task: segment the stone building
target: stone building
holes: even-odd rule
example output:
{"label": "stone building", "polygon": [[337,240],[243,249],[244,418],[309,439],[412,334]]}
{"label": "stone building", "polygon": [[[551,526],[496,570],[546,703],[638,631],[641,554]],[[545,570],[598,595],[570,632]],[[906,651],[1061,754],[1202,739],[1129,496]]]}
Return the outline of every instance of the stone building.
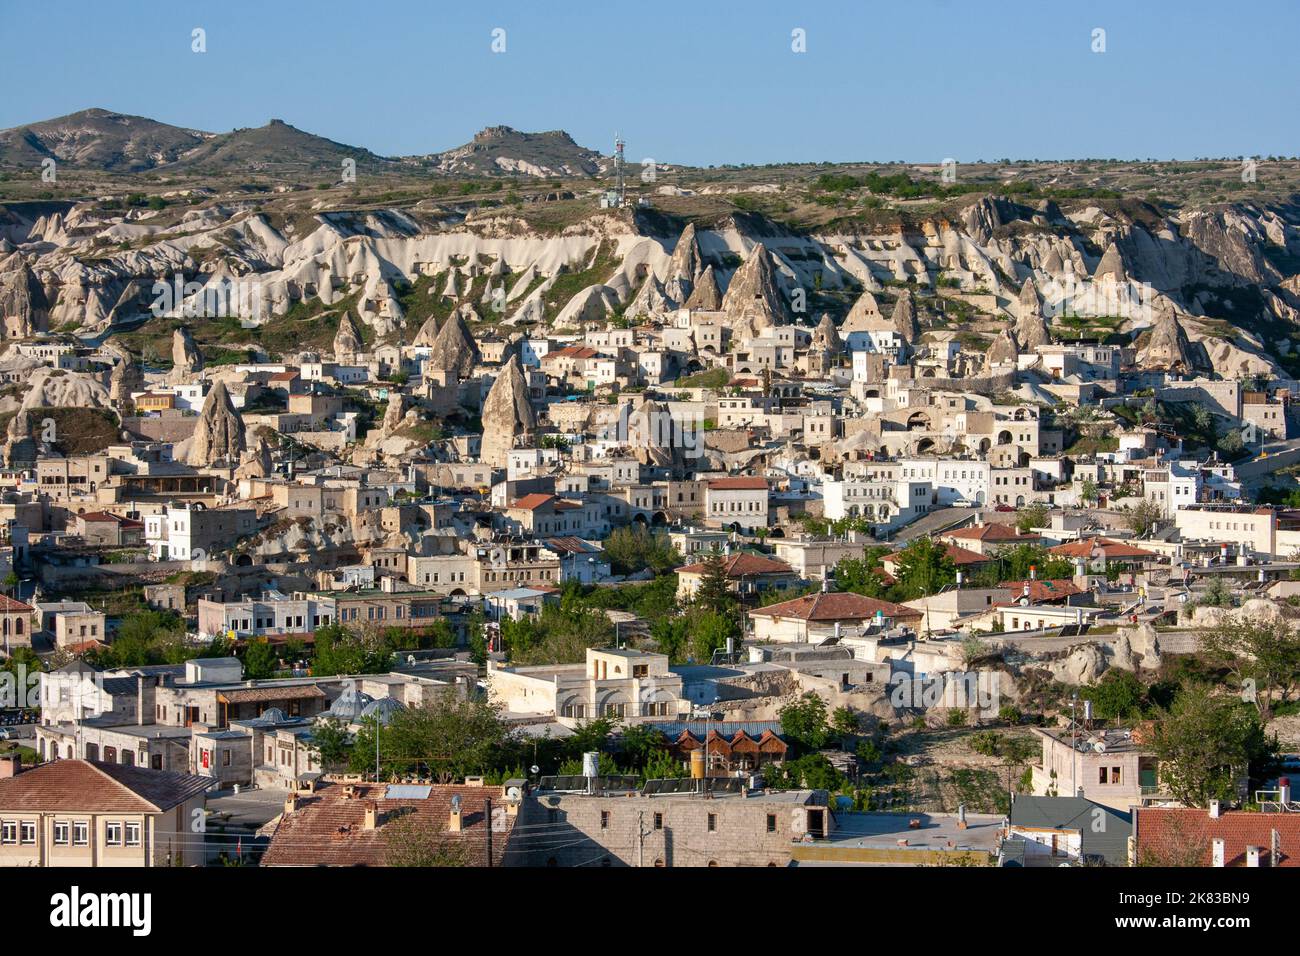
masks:
{"label": "stone building", "polygon": [[[608,789],[597,794],[540,789],[523,798],[515,833],[515,848],[523,865],[564,867],[571,866],[787,866],[796,843],[829,835],[833,824],[826,791],[808,790],[744,792],[743,787],[727,791],[655,793]],[[655,781],[651,783],[692,785],[692,781]],[[717,785],[739,781],[709,781]]]}

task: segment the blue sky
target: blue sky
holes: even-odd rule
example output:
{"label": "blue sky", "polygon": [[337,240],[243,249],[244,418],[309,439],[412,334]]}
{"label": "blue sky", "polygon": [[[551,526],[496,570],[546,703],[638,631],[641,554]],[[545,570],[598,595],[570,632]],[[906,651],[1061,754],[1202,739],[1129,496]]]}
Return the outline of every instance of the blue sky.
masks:
{"label": "blue sky", "polygon": [[[1300,154],[1300,110],[1293,56],[1300,4],[1280,0],[1248,3],[1030,0],[928,0],[791,3],[727,0],[604,2],[417,2],[413,0],[224,0],[220,2],[1,2],[0,128],[97,106],[219,132],[281,118],[301,128],[386,155],[424,153],[460,145],[485,125],[504,124],[525,130],[566,129],[581,143],[608,152],[616,129],[624,134],[630,158],[705,165],[732,162],[907,160],[1112,157],[1121,159]],[[206,29],[208,52],[191,53],[191,29]],[[791,30],[806,30],[806,53],[791,52]],[[506,53],[491,52],[492,29],[506,30]],[[1106,52],[1092,52],[1093,29],[1105,29]]]}

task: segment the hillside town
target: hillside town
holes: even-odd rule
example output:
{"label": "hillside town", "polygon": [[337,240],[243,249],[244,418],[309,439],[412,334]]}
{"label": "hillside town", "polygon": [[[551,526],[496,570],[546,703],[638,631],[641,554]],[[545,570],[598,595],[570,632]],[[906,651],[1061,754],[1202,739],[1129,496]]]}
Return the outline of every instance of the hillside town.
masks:
{"label": "hillside town", "polygon": [[[925,928],[936,911],[1018,942],[1070,927],[1232,929],[1286,920],[1286,900],[1258,869],[1300,864],[1300,174],[1284,55],[1300,13],[1268,0],[1251,16],[1195,1],[1169,17],[1155,5],[1076,5],[796,5],[627,7],[377,4],[104,6],[7,7],[0,105],[0,867],[24,868],[7,910],[41,929],[94,928],[188,944],[197,924],[214,945],[384,946],[408,934],[427,946],[443,913],[517,936],[581,906],[582,872],[608,869],[681,892],[722,866],[732,881],[674,903],[672,930],[717,934],[719,903],[774,898],[775,879],[844,896],[854,867],[876,870],[890,918]],[[624,938],[627,906],[603,908],[613,932],[583,912],[582,940]],[[212,934],[201,905],[230,910]]]}
{"label": "hillside town", "polygon": [[[730,233],[687,226],[667,244],[643,239],[612,279],[576,291],[550,322],[488,323],[483,304],[505,297],[546,316],[535,264],[516,276],[509,249],[489,240],[418,264],[433,305],[418,326],[369,288],[342,310],[329,348],[210,363],[193,335],[217,276],[182,302],[167,363],[52,331],[56,313],[23,253],[48,243],[49,222],[9,253],[2,306],[9,339],[0,367],[22,405],[9,414],[3,453],[3,647],[9,695],[0,784],[0,861],[10,865],[471,865],[488,866],[1111,865],[1287,866],[1300,857],[1300,801],[1291,800],[1284,743],[1298,746],[1300,515],[1270,481],[1299,461],[1293,378],[1261,361],[1234,374],[1190,339],[1175,301],[1134,281],[1116,243],[1094,262],[1076,245],[1066,250],[1086,280],[1079,299],[1044,299],[1063,258],[935,238],[859,259],[845,315],[803,313],[793,250],[752,240],[732,224]],[[1063,312],[1099,295],[1146,310],[1140,335],[1079,337]],[[981,199],[966,210],[967,222],[1016,212],[1006,201]],[[366,244],[346,243],[338,253],[364,264]],[[383,322],[403,331],[389,344],[374,344]],[[987,335],[980,349],[949,318]]]}

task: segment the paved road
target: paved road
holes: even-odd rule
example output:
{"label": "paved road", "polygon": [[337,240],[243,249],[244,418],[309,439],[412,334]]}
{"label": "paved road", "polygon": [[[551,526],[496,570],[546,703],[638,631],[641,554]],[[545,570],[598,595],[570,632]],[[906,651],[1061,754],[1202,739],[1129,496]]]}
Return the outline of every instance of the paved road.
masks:
{"label": "paved road", "polygon": [[899,545],[906,544],[920,536],[941,533],[975,516],[979,509],[969,508],[956,508],[948,507],[930,512],[900,530],[892,540]]}

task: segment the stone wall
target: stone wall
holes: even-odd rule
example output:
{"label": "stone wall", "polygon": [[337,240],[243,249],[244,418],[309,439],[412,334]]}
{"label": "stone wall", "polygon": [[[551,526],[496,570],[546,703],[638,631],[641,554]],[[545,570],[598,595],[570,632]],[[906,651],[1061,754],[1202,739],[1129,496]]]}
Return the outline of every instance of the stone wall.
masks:
{"label": "stone wall", "polygon": [[820,809],[828,827],[832,822],[823,797],[819,805],[803,806],[788,799],[730,796],[711,798],[692,796],[597,795],[545,793],[529,795],[523,803],[512,839],[512,852],[523,866],[785,866],[790,862],[793,845],[808,831],[808,811]]}

